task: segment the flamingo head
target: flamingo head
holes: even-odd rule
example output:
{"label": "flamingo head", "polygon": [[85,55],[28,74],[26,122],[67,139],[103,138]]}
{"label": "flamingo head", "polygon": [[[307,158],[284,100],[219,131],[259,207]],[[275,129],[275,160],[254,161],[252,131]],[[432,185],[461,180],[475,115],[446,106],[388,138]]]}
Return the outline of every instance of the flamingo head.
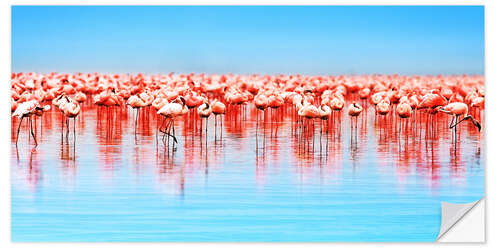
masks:
{"label": "flamingo head", "polygon": [[306,91],[305,89],[303,93],[306,94],[311,94],[314,92],[312,90],[308,89],[306,89]]}
{"label": "flamingo head", "polygon": [[473,125],[477,128],[478,128],[479,133],[481,130],[481,124],[475,119],[470,115],[466,116],[464,119],[470,120],[468,119],[470,119]]}
{"label": "flamingo head", "polygon": [[175,102],[183,105],[184,106],[186,102],[185,101],[184,97],[182,96],[178,96],[175,101]]}

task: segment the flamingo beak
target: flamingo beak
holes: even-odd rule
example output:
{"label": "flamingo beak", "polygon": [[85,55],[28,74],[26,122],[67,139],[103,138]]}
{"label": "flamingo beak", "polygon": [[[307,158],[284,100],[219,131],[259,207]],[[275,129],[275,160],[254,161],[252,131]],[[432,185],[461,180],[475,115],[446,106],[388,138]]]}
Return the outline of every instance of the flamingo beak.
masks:
{"label": "flamingo beak", "polygon": [[481,131],[481,124],[479,122],[476,121],[472,123],[477,127],[479,132]]}
{"label": "flamingo beak", "polygon": [[466,119],[469,119],[470,118],[473,124],[476,128],[478,128],[479,133],[481,130],[481,124],[476,120],[470,116]]}

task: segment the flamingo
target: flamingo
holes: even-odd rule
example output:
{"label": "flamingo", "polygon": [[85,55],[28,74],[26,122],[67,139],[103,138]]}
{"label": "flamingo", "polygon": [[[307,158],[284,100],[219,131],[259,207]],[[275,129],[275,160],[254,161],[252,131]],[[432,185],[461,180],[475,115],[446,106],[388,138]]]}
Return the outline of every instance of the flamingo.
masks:
{"label": "flamingo", "polygon": [[[345,105],[345,101],[343,97],[340,93],[336,93],[331,99],[329,104],[332,109],[335,113],[335,114],[339,114],[342,109],[343,109]],[[332,122],[335,122],[335,116],[333,120],[332,118]]]}
{"label": "flamingo", "polygon": [[419,103],[417,108],[420,109],[435,109],[438,107],[445,106],[448,102],[446,98],[440,94],[438,90],[433,90],[433,91],[424,95],[421,102]]}
{"label": "flamingo", "polygon": [[[269,96],[268,102],[269,106],[271,109],[271,115],[273,115],[272,109],[276,110],[280,107],[284,105],[284,100],[281,96],[276,94],[273,94]],[[277,122],[277,115],[275,110],[274,115],[274,122]],[[276,132],[275,136],[277,136],[277,125],[276,128]],[[272,136],[272,133],[271,134]]]}
{"label": "flamingo", "polygon": [[384,115],[384,116],[388,113],[390,112],[390,101],[388,99],[384,99],[376,105],[376,110],[377,114]]}
{"label": "flamingo", "polygon": [[411,105],[407,102],[400,102],[396,107],[396,112],[400,118],[408,118],[411,116],[412,110],[412,109]]}
{"label": "flamingo", "polygon": [[17,101],[15,101],[12,97],[11,99],[11,112],[13,112],[17,109],[18,105]]}
{"label": "flamingo", "polygon": [[[212,109],[212,111],[215,116],[215,129],[217,125],[217,116],[225,114],[225,112],[226,106],[221,102],[217,100],[214,100],[210,105]],[[221,137],[222,135],[222,120],[221,118],[220,125],[221,123],[221,129],[220,127],[221,133]]]}
{"label": "flamingo", "polygon": [[[76,126],[76,118],[80,112],[80,105],[75,101],[71,99],[67,102],[63,104],[60,107],[63,112],[64,115],[68,118],[72,118],[73,120],[73,129],[74,139],[76,142],[76,132],[75,134]],[[69,129],[69,127],[68,120],[66,120],[67,126],[67,133]],[[67,136],[68,136],[68,132],[66,135]]]}
{"label": "flamingo", "polygon": [[307,119],[308,121],[312,119],[319,118],[320,113],[319,109],[315,106],[309,103],[305,103],[299,110],[298,113],[299,116]]}
{"label": "flamingo", "polygon": [[[206,125],[212,112],[215,116],[215,127],[219,116],[227,112],[230,116],[225,119],[221,117],[221,136],[223,120],[231,120],[234,110],[249,102],[253,102],[252,109],[257,110],[256,129],[256,142],[258,138],[258,131],[260,110],[264,111],[264,132],[267,118],[267,108],[274,110],[271,115],[273,126],[278,120],[277,112],[288,114],[288,110],[279,110],[284,105],[290,105],[296,126],[291,127],[302,129],[306,133],[309,126],[313,129],[317,118],[321,122],[320,133],[321,138],[325,121],[328,136],[329,124],[338,118],[330,119],[332,115],[340,117],[347,101],[353,105],[347,106],[352,126],[357,126],[357,119],[367,101],[373,106],[377,116],[391,114],[393,107],[401,125],[414,118],[417,129],[418,109],[424,109],[428,119],[437,119],[436,112],[445,113],[453,116],[450,129],[456,129],[462,121],[470,121],[480,130],[482,125],[474,118],[480,118],[476,112],[484,109],[485,101],[484,76],[408,76],[389,75],[355,76],[250,75],[240,75],[170,74],[166,75],[90,74],[60,74],[14,73],[11,77],[11,113],[14,114],[23,103],[33,101],[38,103],[34,110],[24,112],[18,111],[15,116],[21,118],[20,127],[25,116],[30,121],[46,111],[42,103],[51,103],[61,111],[62,133],[63,137],[65,122],[69,132],[69,119],[72,114],[64,111],[71,105],[74,112],[77,108],[75,103],[80,105],[92,96],[91,105],[110,107],[128,105],[136,110],[134,133],[137,137],[138,121],[140,113],[139,108],[151,105],[161,115],[157,118],[165,117],[160,127],[157,119],[157,138],[160,131],[164,133],[163,139],[174,137],[174,147],[177,142],[174,123],[175,117],[185,114],[186,110],[193,110],[184,121],[196,121],[195,111],[201,119],[200,135],[202,135],[203,119]],[[114,110],[108,109],[108,119],[113,119]],[[32,125],[30,130],[36,139],[36,129]],[[435,122],[431,120],[431,132]],[[458,106],[458,108],[448,108],[448,106]],[[453,112],[457,110],[458,118]],[[189,125],[184,129],[192,129]],[[232,133],[231,125],[228,132]]]}
{"label": "flamingo", "polygon": [[[265,95],[261,93],[254,97],[254,104],[257,109],[258,110],[262,110],[264,114],[264,146],[265,144],[265,115],[266,115],[265,111],[268,107],[269,105],[269,101],[266,95]],[[259,117],[259,113],[257,113],[256,124],[256,151],[258,148],[258,127]]]}
{"label": "flamingo", "polygon": [[77,92],[73,98],[76,101],[80,103],[81,103],[87,100],[87,96],[83,93],[81,92]]}
{"label": "flamingo", "polygon": [[[431,92],[424,95],[421,102],[418,104],[417,109],[426,109],[428,114],[427,118],[429,118],[429,114],[431,117],[431,124],[430,122],[431,134],[432,134],[433,129],[433,125],[432,121],[439,108],[448,104],[448,102],[446,98],[440,94],[439,90],[435,89],[434,88]],[[428,122],[427,120],[426,125]]]}
{"label": "flamingo", "polygon": [[[212,114],[212,110],[210,106],[207,102],[205,102],[199,106],[197,110],[198,115],[203,119],[205,119],[206,123],[205,130],[207,136],[208,123],[208,119],[211,114]],[[200,126],[200,132],[202,128]],[[200,134],[201,136],[201,133]]]}
{"label": "flamingo", "polygon": [[137,140],[137,135],[136,135],[139,112],[139,109],[147,106],[147,104],[143,99],[136,95],[133,95],[129,97],[126,104],[136,110],[135,123],[134,129],[134,133]]}
{"label": "flamingo", "polygon": [[351,129],[352,127],[352,122],[353,116],[356,120],[356,128],[357,126],[357,118],[363,110],[362,106],[361,106],[355,102],[354,102],[350,104],[348,108],[348,114],[351,118]]}
{"label": "flamingo", "polygon": [[319,114],[318,115],[320,119],[320,138],[322,137],[322,133],[323,121],[325,121],[327,128],[326,126],[326,130],[327,144],[328,142],[328,120],[331,115],[332,111],[330,107],[327,105],[322,105],[319,110]]}
{"label": "flamingo", "polygon": [[30,101],[24,102],[18,105],[18,106],[12,115],[12,117],[18,116],[16,117],[20,118],[20,120],[17,131],[16,140],[16,147],[17,145],[19,136],[20,128],[21,125],[24,118],[29,118],[31,136],[32,134],[36,147],[38,144],[35,135],[32,128],[31,116],[37,111],[46,111],[50,109],[50,106],[46,105],[46,106],[41,107],[40,103],[36,100],[32,100]]}
{"label": "flamingo", "polygon": [[[158,110],[157,114],[164,116],[165,118],[160,127],[160,132],[161,132],[173,138],[174,143],[178,143],[177,139],[175,136],[175,134],[174,119],[179,116],[186,114],[188,111],[187,107],[185,105],[185,100],[182,96],[178,96],[174,101],[164,105],[161,109]],[[168,123],[167,124],[164,129],[165,130],[161,130],[161,128],[167,119],[169,119]],[[172,134],[171,135],[170,130],[172,130]]]}
{"label": "flamingo", "polygon": [[332,98],[330,102],[330,106],[333,110],[338,111],[342,110],[345,104],[345,100],[344,102],[343,98],[340,98],[336,96]]}
{"label": "flamingo", "polygon": [[360,89],[358,92],[360,99],[367,99],[369,97],[370,93],[370,89],[367,87]]}
{"label": "flamingo", "polygon": [[167,104],[169,103],[167,99],[161,96],[157,96],[152,103],[151,106],[157,111]]}
{"label": "flamingo", "polygon": [[[481,124],[473,117],[469,114],[468,113],[468,108],[467,104],[459,102],[452,102],[454,103],[450,103],[445,106],[440,108],[438,111],[447,114],[452,115],[453,117],[449,127],[450,129],[454,129],[455,141],[456,142],[457,129],[456,127],[462,122],[466,120],[469,120],[480,132],[481,128]],[[460,116],[464,116],[465,117],[460,120],[459,121]]]}

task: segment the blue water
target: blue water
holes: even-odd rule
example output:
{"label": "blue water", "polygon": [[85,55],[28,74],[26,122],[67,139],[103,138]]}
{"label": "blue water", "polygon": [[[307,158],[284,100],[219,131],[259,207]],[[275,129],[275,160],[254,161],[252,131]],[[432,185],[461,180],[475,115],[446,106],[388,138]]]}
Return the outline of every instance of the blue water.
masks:
{"label": "blue water", "polygon": [[[328,155],[319,151],[319,126],[317,124],[314,153],[297,154],[299,146],[292,135],[290,117],[286,116],[278,130],[278,138],[271,138],[267,130],[266,147],[261,146],[256,153],[255,126],[255,113],[249,113],[247,120],[241,121],[242,133],[231,133],[231,121],[225,120],[222,140],[215,142],[212,116],[209,121],[207,143],[202,135],[202,141],[188,129],[183,128],[188,122],[176,121],[176,132],[180,135],[179,146],[175,152],[166,151],[161,143],[156,145],[154,116],[150,115],[150,122],[140,121],[137,144],[134,138],[133,112],[125,113],[125,119],[114,117],[114,127],[106,131],[106,121],[97,122],[97,109],[88,107],[76,123],[76,145],[71,130],[68,144],[62,143],[59,113],[51,112],[44,117],[40,144],[36,149],[28,137],[26,127],[22,127],[18,151],[13,142],[11,157],[12,210],[12,240],[18,242],[39,241],[229,241],[233,242],[264,241],[319,241],[365,242],[402,241],[435,241],[440,228],[440,202],[470,202],[480,199],[484,194],[484,135],[472,132],[471,128],[465,125],[460,128],[460,141],[456,154],[451,141],[451,134],[446,128],[447,118],[443,116],[438,139],[433,140],[433,147],[425,146],[424,137],[400,139],[406,151],[398,151],[398,142],[394,141],[394,131],[376,125],[371,109],[355,143],[351,140],[349,122],[345,117],[336,138],[330,138]],[[259,144],[263,139],[263,133],[259,132]],[[12,126],[17,128],[18,121],[14,119]],[[387,142],[383,140],[384,136],[391,137]]]}

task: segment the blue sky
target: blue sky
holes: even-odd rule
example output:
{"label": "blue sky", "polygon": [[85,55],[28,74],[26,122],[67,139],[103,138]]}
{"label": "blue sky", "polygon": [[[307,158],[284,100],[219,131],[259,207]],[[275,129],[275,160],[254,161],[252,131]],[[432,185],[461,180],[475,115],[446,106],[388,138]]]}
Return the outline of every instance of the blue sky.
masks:
{"label": "blue sky", "polygon": [[151,6],[146,7],[128,6],[12,6],[12,71],[63,72],[138,72],[153,73],[166,72],[249,73],[354,74],[374,73],[391,74],[484,74],[484,8],[480,6],[419,6],[328,6],[307,7],[299,6],[251,6],[212,7],[204,6],[193,7]]}

